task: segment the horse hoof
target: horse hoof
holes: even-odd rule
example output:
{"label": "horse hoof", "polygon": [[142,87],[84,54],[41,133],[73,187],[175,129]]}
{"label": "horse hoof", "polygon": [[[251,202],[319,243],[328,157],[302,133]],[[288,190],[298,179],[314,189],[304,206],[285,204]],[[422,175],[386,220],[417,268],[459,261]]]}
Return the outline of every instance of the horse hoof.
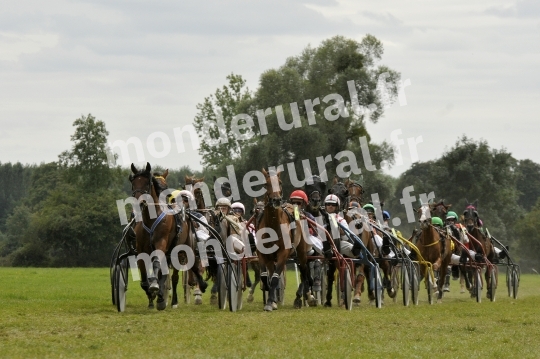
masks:
{"label": "horse hoof", "polygon": [[162,310],[166,309],[167,303],[164,299],[162,302],[157,301],[157,310],[162,311]]}
{"label": "horse hoof", "polygon": [[204,281],[203,280],[202,284],[199,285],[199,287],[202,292],[202,293],[206,293],[205,292],[208,286],[208,283]]}
{"label": "horse hoof", "polygon": [[318,303],[317,302],[316,298],[313,296],[312,295],[308,301],[308,305],[311,307],[316,307]]}
{"label": "horse hoof", "polygon": [[440,300],[439,298],[437,301],[438,304],[441,304],[442,302],[441,298]]}
{"label": "horse hoof", "polygon": [[276,302],[272,302],[272,306],[273,310],[277,310],[278,308],[278,304]]}
{"label": "horse hoof", "polygon": [[195,297],[194,304],[197,305],[201,305],[202,303],[202,297],[200,295],[196,295]]}
{"label": "horse hoof", "polygon": [[273,306],[271,305],[265,305],[264,307],[264,311],[272,312],[271,311],[273,310]]}
{"label": "horse hoof", "polygon": [[254,299],[253,295],[250,293],[247,298],[247,302],[250,303],[252,303]]}
{"label": "horse hoof", "polygon": [[360,295],[356,294],[358,295],[355,295],[353,299],[353,303],[356,305],[359,305],[361,303],[361,299]]}
{"label": "horse hoof", "polygon": [[217,305],[218,299],[216,294],[214,293],[212,293],[210,300],[210,304],[213,305]]}
{"label": "horse hoof", "polygon": [[294,300],[294,308],[296,309],[300,309],[302,306],[302,302],[301,300],[297,298],[297,299]]}
{"label": "horse hoof", "polygon": [[332,307],[332,305],[330,301],[326,301],[324,304],[324,307]]}
{"label": "horse hoof", "polygon": [[154,304],[149,304],[148,307],[148,309],[154,309]]}
{"label": "horse hoof", "polygon": [[176,305],[175,303],[173,306],[172,304],[172,309],[177,309],[178,307],[177,303]]}

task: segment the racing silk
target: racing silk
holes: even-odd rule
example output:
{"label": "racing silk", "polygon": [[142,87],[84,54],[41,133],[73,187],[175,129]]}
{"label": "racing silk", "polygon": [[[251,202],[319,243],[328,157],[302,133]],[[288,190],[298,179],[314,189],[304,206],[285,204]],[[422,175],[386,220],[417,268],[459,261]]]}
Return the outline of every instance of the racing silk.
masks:
{"label": "racing silk", "polygon": [[[208,229],[204,226],[200,224],[196,230],[196,236],[198,241],[205,241],[210,237]],[[207,218],[200,213],[198,212],[193,211],[195,212],[190,212],[202,222],[208,225]]]}

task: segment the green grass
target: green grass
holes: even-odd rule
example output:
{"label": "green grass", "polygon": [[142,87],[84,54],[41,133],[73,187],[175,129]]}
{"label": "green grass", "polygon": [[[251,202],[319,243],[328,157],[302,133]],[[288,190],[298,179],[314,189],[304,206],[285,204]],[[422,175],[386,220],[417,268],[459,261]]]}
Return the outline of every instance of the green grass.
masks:
{"label": "green grass", "polygon": [[407,308],[387,298],[383,309],[377,309],[364,302],[350,313],[338,307],[292,309],[294,272],[288,274],[287,305],[271,313],[262,312],[262,294],[257,290],[254,304],[245,303],[242,311],[235,313],[220,310],[208,304],[209,296],[205,294],[203,306],[181,304],[177,310],[146,310],[147,301],[137,282],[131,282],[127,293],[128,305],[125,313],[118,313],[110,302],[109,269],[27,269],[1,268],[0,357],[10,358],[49,357],[104,357],[205,358],[209,357],[322,358],[362,357],[381,358],[540,358],[540,275],[522,275],[518,300],[507,298],[504,278],[501,274],[496,302],[490,302],[484,297],[482,303],[476,303],[466,294],[460,294],[458,282],[452,282],[451,292],[446,294],[442,304],[429,305],[423,284],[419,306]]}

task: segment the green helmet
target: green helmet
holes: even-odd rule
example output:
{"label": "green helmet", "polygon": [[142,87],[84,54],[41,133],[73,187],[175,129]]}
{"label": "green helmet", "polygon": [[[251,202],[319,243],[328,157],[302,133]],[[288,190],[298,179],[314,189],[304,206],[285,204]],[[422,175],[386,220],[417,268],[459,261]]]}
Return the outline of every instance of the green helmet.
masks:
{"label": "green helmet", "polygon": [[363,209],[367,212],[375,213],[375,207],[371,204],[367,204],[363,206]]}
{"label": "green helmet", "polygon": [[451,211],[449,211],[446,215],[446,219],[450,219],[453,218],[457,221],[458,220],[458,216],[455,212]]}
{"label": "green helmet", "polygon": [[442,220],[440,219],[442,218],[437,217],[433,217],[431,218],[432,220],[432,225],[437,225],[441,227],[445,226],[444,225]]}

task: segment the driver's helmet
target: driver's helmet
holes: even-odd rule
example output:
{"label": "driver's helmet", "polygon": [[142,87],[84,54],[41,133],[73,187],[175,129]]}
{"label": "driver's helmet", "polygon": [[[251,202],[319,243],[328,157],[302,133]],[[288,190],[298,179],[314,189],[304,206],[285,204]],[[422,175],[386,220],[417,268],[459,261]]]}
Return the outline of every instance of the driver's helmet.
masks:
{"label": "driver's helmet", "polygon": [[333,194],[329,194],[325,199],[324,203],[327,204],[335,204],[339,207],[340,206],[340,202],[339,198],[335,195]]}
{"label": "driver's helmet", "polygon": [[219,198],[216,202],[216,207],[221,206],[226,206],[230,208],[232,207],[231,203],[229,199],[225,197],[221,197],[223,198]]}
{"label": "driver's helmet", "polygon": [[457,222],[458,220],[458,216],[455,212],[451,211],[449,211],[446,215],[446,220],[453,220]]}
{"label": "driver's helmet", "polygon": [[384,212],[383,210],[383,220],[385,220],[385,221],[391,218],[390,214],[389,212],[385,210]]}
{"label": "driver's helmet", "polygon": [[364,205],[363,208],[367,213],[373,213],[374,215],[375,211],[375,207],[371,204],[367,203],[369,204]]}
{"label": "driver's helmet", "polygon": [[289,198],[291,200],[295,199],[299,199],[303,201],[306,204],[308,204],[308,198],[305,192],[301,190],[296,190],[292,192]]}
{"label": "driver's helmet", "polygon": [[444,226],[443,221],[442,222],[441,218],[437,217],[432,217],[431,220],[432,225],[442,227]]}
{"label": "driver's helmet", "polygon": [[172,192],[171,193],[168,197],[167,200],[168,205],[169,204],[176,203],[177,199],[180,194],[181,191],[180,190],[176,190]]}
{"label": "driver's helmet", "polygon": [[231,207],[233,211],[233,212],[238,213],[244,214],[245,212],[245,208],[243,204],[239,202],[236,202],[232,204]]}

